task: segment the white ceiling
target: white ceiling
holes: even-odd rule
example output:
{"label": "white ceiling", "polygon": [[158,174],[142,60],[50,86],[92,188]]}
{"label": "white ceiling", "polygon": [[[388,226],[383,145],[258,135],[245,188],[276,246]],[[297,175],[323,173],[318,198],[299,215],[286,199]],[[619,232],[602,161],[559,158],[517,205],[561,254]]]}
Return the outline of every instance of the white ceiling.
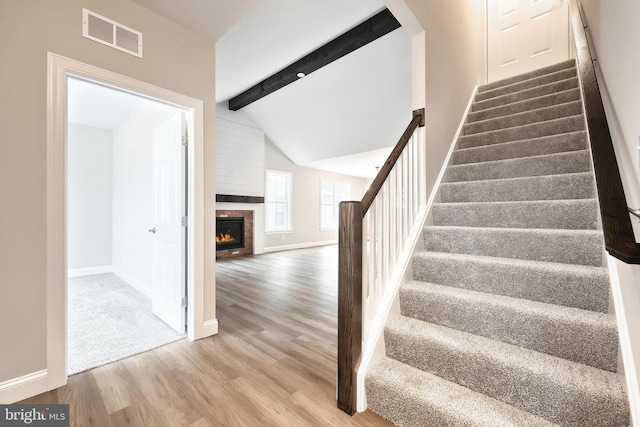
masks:
{"label": "white ceiling", "polygon": [[410,59],[410,47],[407,35],[399,29],[375,41],[305,77],[241,109],[262,128],[269,139],[297,165],[384,148],[394,145],[411,119],[411,78],[409,66],[400,59]]}
{"label": "white ceiling", "polygon": [[[242,109],[249,118],[263,129],[270,140],[296,164],[359,176],[372,176],[411,119],[411,52],[409,35],[401,28]],[[196,0],[133,0],[182,25],[216,40],[216,101],[225,101],[292,63],[385,8],[382,0]],[[83,106],[75,111],[70,100],[69,115],[73,121],[111,129],[133,108],[122,94],[109,94],[116,104],[98,101],[97,94],[77,81],[69,86],[77,85],[76,96],[69,96]],[[92,113],[87,106],[101,108],[101,113]]]}
{"label": "white ceiling", "polygon": [[230,99],[318,48],[382,10],[384,6],[383,0],[259,0],[255,7],[249,10],[216,44],[216,96],[217,102]]}
{"label": "white ceiling", "polygon": [[177,107],[158,101],[88,81],[76,78],[68,78],[67,118],[68,122],[109,130],[115,130],[125,121],[134,110],[147,107],[153,104],[156,112],[165,111],[178,111]]}
{"label": "white ceiling", "polygon": [[95,84],[81,79],[68,78],[68,86],[67,119],[71,122],[99,128],[112,130],[117,128],[141,102],[142,98],[120,91]]}
{"label": "white ceiling", "polygon": [[301,165],[303,166],[348,175],[365,178],[371,178],[375,176],[379,168],[381,168],[391,152],[393,147],[386,148],[349,155],[311,162]]}
{"label": "white ceiling", "polygon": [[[400,28],[305,77],[241,109],[248,116],[262,129],[270,140],[294,163],[359,176],[365,171],[373,171],[366,176],[373,176],[382,156],[373,156],[369,152],[392,147],[411,119],[411,59],[410,36]],[[227,100],[287,66],[385,8],[382,0],[261,0],[216,43],[216,97],[218,102]]]}

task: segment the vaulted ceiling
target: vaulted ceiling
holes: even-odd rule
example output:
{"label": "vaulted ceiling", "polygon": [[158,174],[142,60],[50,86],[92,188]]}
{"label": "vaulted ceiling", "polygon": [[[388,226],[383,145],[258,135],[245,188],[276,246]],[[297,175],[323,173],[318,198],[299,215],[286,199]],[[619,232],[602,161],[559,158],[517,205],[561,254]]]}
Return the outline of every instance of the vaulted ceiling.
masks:
{"label": "vaulted ceiling", "polygon": [[[400,28],[240,110],[254,121],[277,147],[296,164],[363,176],[373,176],[376,166],[380,166],[408,123],[411,117],[411,52],[409,35]],[[216,80],[217,102],[224,102],[292,63],[384,9],[383,0],[305,0],[261,0],[216,43]]]}
{"label": "vaulted ceiling", "polygon": [[[296,164],[363,176],[372,176],[381,164],[411,118],[411,53],[409,36],[400,28],[275,92],[239,110],[265,131],[268,139]],[[231,98],[287,66],[384,9],[384,0],[188,0],[133,0],[216,41],[216,102],[225,103]]]}

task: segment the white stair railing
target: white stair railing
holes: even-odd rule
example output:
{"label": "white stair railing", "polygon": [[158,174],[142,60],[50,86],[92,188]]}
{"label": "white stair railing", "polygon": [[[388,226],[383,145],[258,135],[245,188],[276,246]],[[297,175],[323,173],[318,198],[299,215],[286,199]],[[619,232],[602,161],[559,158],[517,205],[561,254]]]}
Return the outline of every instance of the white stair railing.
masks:
{"label": "white stair railing", "polygon": [[356,411],[358,394],[356,373],[361,359],[363,346],[370,346],[377,338],[374,333],[377,329],[376,324],[386,313],[387,307],[380,302],[388,301],[389,285],[396,270],[400,256],[408,242],[408,238],[422,207],[426,206],[426,157],[424,141],[424,109],[414,111],[414,117],[361,201],[345,202],[340,203],[339,253],[338,344],[338,407],[351,415]]}

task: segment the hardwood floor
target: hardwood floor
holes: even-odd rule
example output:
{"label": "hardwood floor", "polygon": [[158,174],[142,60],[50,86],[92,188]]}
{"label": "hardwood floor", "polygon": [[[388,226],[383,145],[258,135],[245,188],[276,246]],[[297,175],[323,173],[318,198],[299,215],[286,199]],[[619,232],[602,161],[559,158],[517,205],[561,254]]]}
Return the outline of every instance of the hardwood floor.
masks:
{"label": "hardwood floor", "polygon": [[66,386],[21,402],[23,403],[70,403],[71,426],[279,426],[393,426],[370,412],[349,416],[336,408],[337,288],[337,245],[217,261],[217,313],[220,334],[194,342],[183,340],[139,355],[70,377]]}

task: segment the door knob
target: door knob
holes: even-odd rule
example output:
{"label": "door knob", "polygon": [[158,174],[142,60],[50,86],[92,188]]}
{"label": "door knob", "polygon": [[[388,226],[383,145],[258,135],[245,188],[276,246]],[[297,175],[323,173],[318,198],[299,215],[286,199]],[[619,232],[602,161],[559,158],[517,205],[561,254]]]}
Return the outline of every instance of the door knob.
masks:
{"label": "door knob", "polygon": [[155,227],[148,230],[148,231],[155,234],[157,230],[156,229]]}

